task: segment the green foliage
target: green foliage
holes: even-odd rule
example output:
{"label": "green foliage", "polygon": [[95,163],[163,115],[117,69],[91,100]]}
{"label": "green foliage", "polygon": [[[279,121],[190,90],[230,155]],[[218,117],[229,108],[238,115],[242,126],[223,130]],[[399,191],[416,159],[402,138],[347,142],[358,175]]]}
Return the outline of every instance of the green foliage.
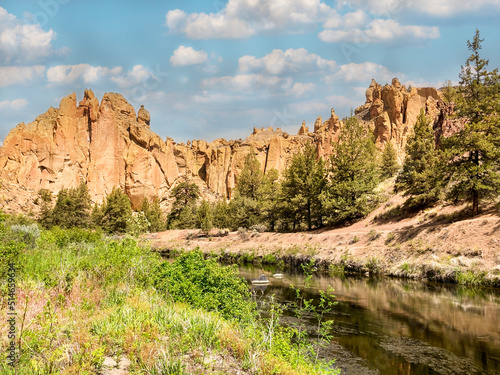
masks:
{"label": "green foliage", "polygon": [[451,187],[448,193],[448,198],[454,201],[466,200],[472,203],[472,215],[478,215],[480,201],[486,199],[498,196],[500,189],[500,76],[497,69],[491,71],[487,71],[488,61],[481,58],[479,53],[482,47],[479,31],[477,29],[472,42],[468,41],[468,48],[471,54],[462,68],[460,75],[461,80],[459,89],[460,97],[456,104],[456,117],[467,119],[464,128],[454,135],[444,140],[443,144],[448,162],[444,172]]}
{"label": "green foliage", "polygon": [[415,125],[413,134],[409,138],[406,147],[406,155],[402,170],[398,176],[396,183],[396,189],[404,191],[404,195],[410,197],[404,205],[408,208],[417,209],[425,207],[437,201],[439,197],[441,189],[439,181],[440,156],[439,152],[435,147],[434,133],[422,109],[418,117]]}
{"label": "green foliage", "polygon": [[149,232],[158,232],[162,231],[166,229],[166,221],[163,216],[163,213],[160,206],[160,202],[158,198],[154,197],[150,202],[145,196],[141,205],[140,210],[145,216],[149,224],[148,229]]}
{"label": "green foliage", "polygon": [[230,207],[226,200],[227,199],[221,199],[216,202],[212,207],[213,223],[214,227],[222,229],[232,227],[232,220],[230,211]]}
{"label": "green foliage", "polygon": [[376,150],[373,138],[354,116],[350,116],[346,121],[340,132],[338,144],[334,144],[334,153],[330,159],[331,165],[329,172],[331,176],[331,181],[329,190],[328,209],[334,223],[340,223],[362,217],[372,210],[376,201],[376,195],[374,190],[378,182],[376,161],[375,154]]}
{"label": "green foliage", "polygon": [[40,222],[46,229],[56,225],[61,227],[68,228],[76,227],[83,228],[90,226],[90,214],[91,202],[90,197],[86,183],[82,181],[77,188],[67,189],[62,189],[58,194],[54,208],[50,208],[51,201],[50,194],[43,190],[39,193],[42,199],[42,213]]}
{"label": "green foliage", "polygon": [[169,229],[178,228],[196,228],[196,202],[200,195],[198,186],[185,180],[173,188],[171,195],[174,199],[172,207],[167,219],[167,225]]}
{"label": "green foliage", "polygon": [[200,228],[201,228],[203,232],[208,233],[213,228],[213,224],[212,211],[210,204],[205,200],[204,199],[198,209],[198,220],[200,224]]}
{"label": "green foliage", "polygon": [[251,294],[245,281],[238,276],[237,266],[227,267],[222,267],[213,259],[204,259],[201,251],[192,251],[182,255],[173,263],[163,262],[154,272],[154,286],[160,291],[171,297],[176,301],[185,302],[195,307],[211,311],[219,311],[225,319],[249,321],[255,314],[255,307],[251,302]]}
{"label": "green foliage", "polygon": [[380,174],[382,179],[386,179],[391,177],[395,175],[399,169],[399,164],[398,164],[396,152],[391,142],[387,142],[385,146],[384,150],[382,154],[382,158],[380,168]]}
{"label": "green foliage", "polygon": [[240,227],[248,228],[260,223],[266,223],[273,231],[278,218],[277,211],[277,195],[279,190],[278,177],[277,171],[273,169],[264,174],[260,169],[260,164],[252,151],[246,156],[244,166],[237,183],[237,188],[235,197],[229,204],[231,220],[229,222],[231,228],[235,230]]}
{"label": "green foliage", "polygon": [[285,170],[282,185],[281,199],[283,204],[282,209],[282,219],[284,222],[292,225],[293,230],[299,229],[301,224],[305,224],[310,231],[313,226],[320,227],[324,224],[325,211],[324,204],[324,198],[327,186],[326,172],[324,162],[321,158],[318,159],[315,148],[312,144],[307,144],[304,150],[294,155],[291,165]]}
{"label": "green foliage", "polygon": [[108,233],[123,233],[127,232],[132,215],[131,203],[129,197],[119,188],[115,187],[97,212],[93,216],[99,220],[98,224]]}
{"label": "green foliage", "polygon": [[444,85],[444,86],[441,90],[443,94],[443,98],[446,104],[447,103],[455,103],[459,101],[460,99],[460,95],[456,87],[453,86],[451,80],[447,80]]}

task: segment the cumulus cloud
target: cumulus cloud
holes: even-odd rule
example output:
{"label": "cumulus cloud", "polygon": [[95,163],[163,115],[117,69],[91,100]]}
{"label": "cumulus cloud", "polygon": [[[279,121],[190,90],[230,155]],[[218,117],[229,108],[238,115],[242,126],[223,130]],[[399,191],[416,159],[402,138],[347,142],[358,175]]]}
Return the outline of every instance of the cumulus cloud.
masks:
{"label": "cumulus cloud", "polygon": [[135,65],[132,70],[122,74],[121,75],[122,71],[118,72],[120,74],[112,76],[111,79],[114,82],[122,89],[140,85],[146,85],[149,80],[159,81],[160,79],[151,70],[147,68],[142,65]]}
{"label": "cumulus cloud", "polygon": [[4,64],[15,63],[28,63],[40,61],[56,53],[61,52],[53,49],[52,42],[56,37],[56,33],[51,29],[47,31],[43,29],[37,24],[32,24],[26,23],[20,20],[15,16],[7,12],[4,8],[0,7],[0,63]]}
{"label": "cumulus cloud", "polygon": [[316,89],[316,85],[312,83],[303,83],[298,82],[294,83],[291,89],[291,93],[296,97],[301,97],[310,92],[312,92]]}
{"label": "cumulus cloud", "polygon": [[295,33],[304,31],[334,14],[335,10],[319,0],[229,0],[222,10],[216,13],[192,13],[188,14],[178,9],[169,11],[166,16],[166,25],[171,32],[184,34],[191,39],[234,38],[245,38],[262,32],[267,33]]}
{"label": "cumulus cloud", "polygon": [[297,49],[288,49],[284,51],[280,49],[274,49],[272,52],[261,58],[257,58],[249,55],[244,56],[239,59],[239,70],[243,72],[256,71],[263,71],[269,74],[277,75],[304,72],[317,72],[318,70],[327,70],[331,71],[335,69],[337,65],[335,61],[324,59],[317,55],[309,52],[303,48]]}
{"label": "cumulus cloud", "polygon": [[23,108],[27,106],[28,102],[26,99],[16,99],[11,101],[7,100],[3,101],[0,102],[0,109],[9,109],[18,110]]}
{"label": "cumulus cloud", "polygon": [[18,84],[24,84],[42,76],[45,70],[45,66],[37,65],[35,66],[12,66],[0,67],[0,87],[8,86]]}
{"label": "cumulus cloud", "polygon": [[401,25],[396,21],[389,19],[375,19],[370,22],[365,29],[354,28],[328,29],[321,31],[318,35],[322,41],[327,42],[370,43],[391,42],[397,40],[415,40],[435,39],[440,36],[439,27],[407,25]]}
{"label": "cumulus cloud", "polygon": [[184,66],[189,66],[193,65],[202,64],[206,62],[208,58],[208,53],[202,50],[198,51],[192,48],[193,47],[188,47],[181,45],[174,52],[170,59],[171,64],[175,67]]}
{"label": "cumulus cloud", "polygon": [[387,67],[372,62],[358,63],[353,63],[342,65],[338,71],[334,74],[324,78],[327,83],[332,83],[335,81],[343,81],[347,83],[354,82],[370,82],[371,78],[374,78],[381,82],[391,82],[393,77],[404,77],[403,73],[392,73]]}
{"label": "cumulus cloud", "polygon": [[52,67],[47,70],[47,79],[50,84],[67,84],[72,83],[78,80],[83,80],[84,83],[92,83],[98,81],[102,76],[119,75],[122,71],[122,67],[117,67],[110,69],[106,67],[96,66],[92,66],[88,64],[80,64],[76,65],[59,65]]}

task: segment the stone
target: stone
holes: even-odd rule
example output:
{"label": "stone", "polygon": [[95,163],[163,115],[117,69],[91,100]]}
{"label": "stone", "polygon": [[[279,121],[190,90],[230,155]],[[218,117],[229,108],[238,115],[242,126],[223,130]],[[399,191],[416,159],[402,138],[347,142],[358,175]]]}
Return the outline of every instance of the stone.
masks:
{"label": "stone", "polygon": [[[32,122],[19,124],[8,134],[0,151],[0,177],[2,181],[0,207],[9,212],[39,212],[39,206],[33,203],[40,189],[49,189],[54,197],[61,189],[76,187],[82,181],[86,181],[93,202],[101,203],[114,187],[120,187],[128,194],[134,207],[138,207],[144,198],[158,197],[165,209],[171,203],[170,192],[184,178],[197,184],[204,198],[211,200],[233,197],[239,176],[243,168],[245,157],[250,153],[254,153],[264,173],[274,169],[281,174],[290,164],[294,154],[311,142],[315,145],[319,157],[327,158],[331,156],[343,124],[332,108],[329,119],[323,121],[320,115],[314,123],[314,133],[310,132],[304,120],[296,136],[277,129],[254,128],[252,134],[243,141],[219,139],[209,143],[202,140],[193,140],[185,144],[176,142],[168,137],[164,141],[150,129],[150,113],[142,105],[136,114],[134,109],[120,93],[105,93],[100,103],[90,89],[85,89],[83,98],[77,105],[75,92],[61,99],[58,109],[51,107]],[[452,134],[463,126],[463,121],[447,119],[454,109],[442,101],[440,92],[434,88],[406,88],[395,78],[390,85],[381,86],[374,79],[366,91],[366,102],[354,111],[359,120],[375,137],[377,146],[381,151],[387,142],[394,143],[400,162],[404,157],[404,146],[420,111],[424,110],[433,122],[437,138]]]}

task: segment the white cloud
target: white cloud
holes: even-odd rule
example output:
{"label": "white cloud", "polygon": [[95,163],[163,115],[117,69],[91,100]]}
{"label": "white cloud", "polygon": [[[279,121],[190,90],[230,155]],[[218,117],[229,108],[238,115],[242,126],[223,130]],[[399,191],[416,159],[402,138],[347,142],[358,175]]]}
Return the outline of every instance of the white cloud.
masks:
{"label": "white cloud", "polygon": [[308,30],[316,24],[324,21],[334,14],[335,10],[319,0],[229,0],[223,9],[216,13],[192,13],[188,14],[178,9],[169,11],[166,16],[166,25],[172,32],[184,34],[191,39],[234,38],[243,38],[263,32],[268,33],[296,33]]}
{"label": "white cloud", "polygon": [[303,96],[308,93],[312,92],[316,89],[316,85],[312,83],[305,83],[295,82],[291,89],[291,92],[294,96],[299,97]]}
{"label": "white cloud", "polygon": [[118,75],[111,77],[111,81],[115,82],[119,87],[123,89],[141,85],[146,85],[149,80],[152,79],[157,82],[159,79],[153,72],[142,65],[135,65],[132,69],[124,74],[120,71]]}
{"label": "white cloud", "polygon": [[13,63],[19,63],[36,62],[48,57],[59,52],[53,49],[52,42],[56,38],[56,33],[51,29],[47,31],[43,30],[38,24],[32,24],[26,23],[18,19],[13,15],[7,12],[4,8],[0,7],[0,63],[4,64]]}
{"label": "white cloud", "polygon": [[274,76],[268,76],[260,74],[249,74],[247,75],[242,75],[218,77],[209,78],[202,81],[202,86],[208,89],[222,89],[240,92],[244,91],[247,92],[251,92],[261,90],[265,90],[273,92],[280,92],[290,90],[293,83],[293,78],[281,78]]}
{"label": "white cloud", "polygon": [[277,75],[287,73],[310,72],[316,72],[320,69],[333,71],[337,65],[335,61],[324,59],[317,55],[309,52],[302,47],[297,49],[288,49],[284,51],[280,49],[274,49],[272,52],[261,58],[257,58],[249,55],[244,56],[239,59],[239,70],[243,72],[256,71],[264,71],[268,73]]}
{"label": "white cloud", "polygon": [[389,19],[375,19],[370,22],[365,29],[354,28],[352,29],[347,28],[341,29],[325,29],[318,34],[319,38],[325,42],[370,43],[391,42],[397,40],[408,40],[415,39],[419,40],[432,39],[437,39],[440,35],[439,28],[435,27],[408,25],[401,25],[396,21]]}
{"label": "white cloud", "polygon": [[335,81],[354,82],[370,82],[371,78],[375,78],[377,81],[384,82],[391,82],[393,77],[398,77],[402,78],[405,76],[401,73],[392,73],[387,67],[371,62],[359,63],[361,64],[352,63],[341,66],[337,73],[329,76],[325,77],[325,82],[330,83],[330,84]]}
{"label": "white cloud", "polygon": [[[334,108],[355,108],[359,106],[361,102],[360,100],[356,100],[348,97],[346,96],[336,95],[332,95],[325,98],[328,103]],[[367,88],[363,88],[363,96],[364,94]]]}
{"label": "white cloud", "polygon": [[9,109],[18,110],[23,108],[27,106],[28,102],[26,99],[17,99],[10,101],[8,100],[0,102],[0,109]]}
{"label": "white cloud", "polygon": [[202,50],[198,51],[192,48],[193,47],[188,47],[181,45],[174,52],[170,59],[171,64],[175,67],[184,66],[189,66],[193,65],[202,64],[206,62],[208,58],[208,53]]}
{"label": "white cloud", "polygon": [[405,0],[401,1],[389,0],[348,0],[347,2],[354,6],[368,9],[373,13],[388,16],[395,15],[404,12],[417,12],[441,18],[445,18],[455,16],[460,14],[481,13],[488,9],[500,11],[500,0],[477,0],[473,1],[467,0]]}
{"label": "white cloud", "polygon": [[98,81],[101,77],[120,74],[122,70],[121,66],[111,69],[99,66],[92,66],[88,64],[79,64],[77,65],[59,65],[52,67],[47,70],[47,80],[53,84],[67,84],[72,83],[78,80],[83,80],[84,83],[93,83]]}
{"label": "white cloud", "polygon": [[37,65],[35,66],[12,66],[0,67],[0,87],[13,85],[18,84],[24,84],[34,79],[42,76],[45,70],[45,66]]}

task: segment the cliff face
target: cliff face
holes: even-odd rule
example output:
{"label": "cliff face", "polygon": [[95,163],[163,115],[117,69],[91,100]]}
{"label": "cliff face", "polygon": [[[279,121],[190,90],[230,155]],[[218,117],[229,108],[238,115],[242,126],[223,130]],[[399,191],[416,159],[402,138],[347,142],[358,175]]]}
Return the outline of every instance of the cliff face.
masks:
{"label": "cliff face", "polygon": [[[101,202],[115,185],[124,189],[136,207],[146,197],[158,196],[164,203],[168,202],[170,190],[185,177],[199,185],[205,197],[232,197],[247,154],[254,151],[263,171],[274,169],[281,173],[289,164],[293,155],[308,142],[314,142],[319,156],[329,156],[332,152],[332,142],[337,142],[342,123],[332,110],[330,118],[323,122],[321,116],[317,119],[312,133],[304,122],[297,135],[290,135],[279,129],[255,129],[249,137],[242,141],[228,141],[221,139],[208,143],[202,140],[178,144],[169,138],[164,141],[150,129],[150,115],[143,105],[137,113],[121,94],[106,93],[100,103],[91,90],[85,90],[83,101],[77,104],[75,93],[62,99],[58,109],[52,107],[29,124],[21,123],[9,133],[0,152],[0,177],[2,181],[2,193],[0,205],[8,211],[28,211],[33,208],[32,202],[40,188],[48,189],[55,194],[63,188],[76,187],[82,179],[87,182],[93,202]],[[440,93],[432,88],[407,90],[395,79],[392,85],[380,86],[374,80],[366,92],[367,102],[356,110],[356,115],[374,132],[380,149],[387,142],[394,142],[402,159],[406,138],[422,108],[435,119],[439,118]]]}
{"label": "cliff face", "polygon": [[421,110],[423,109],[427,117],[431,118],[431,122],[434,127],[439,126],[438,122],[441,112],[445,109],[441,94],[437,89],[429,87],[423,88],[407,88],[403,85],[401,85],[398,79],[394,78],[391,85],[382,86],[373,80],[366,92],[366,103],[355,110],[357,117],[369,127],[375,136],[377,147],[382,150],[386,142],[391,142],[396,150],[401,163],[404,158],[404,152],[408,135],[410,135],[414,125]]}

